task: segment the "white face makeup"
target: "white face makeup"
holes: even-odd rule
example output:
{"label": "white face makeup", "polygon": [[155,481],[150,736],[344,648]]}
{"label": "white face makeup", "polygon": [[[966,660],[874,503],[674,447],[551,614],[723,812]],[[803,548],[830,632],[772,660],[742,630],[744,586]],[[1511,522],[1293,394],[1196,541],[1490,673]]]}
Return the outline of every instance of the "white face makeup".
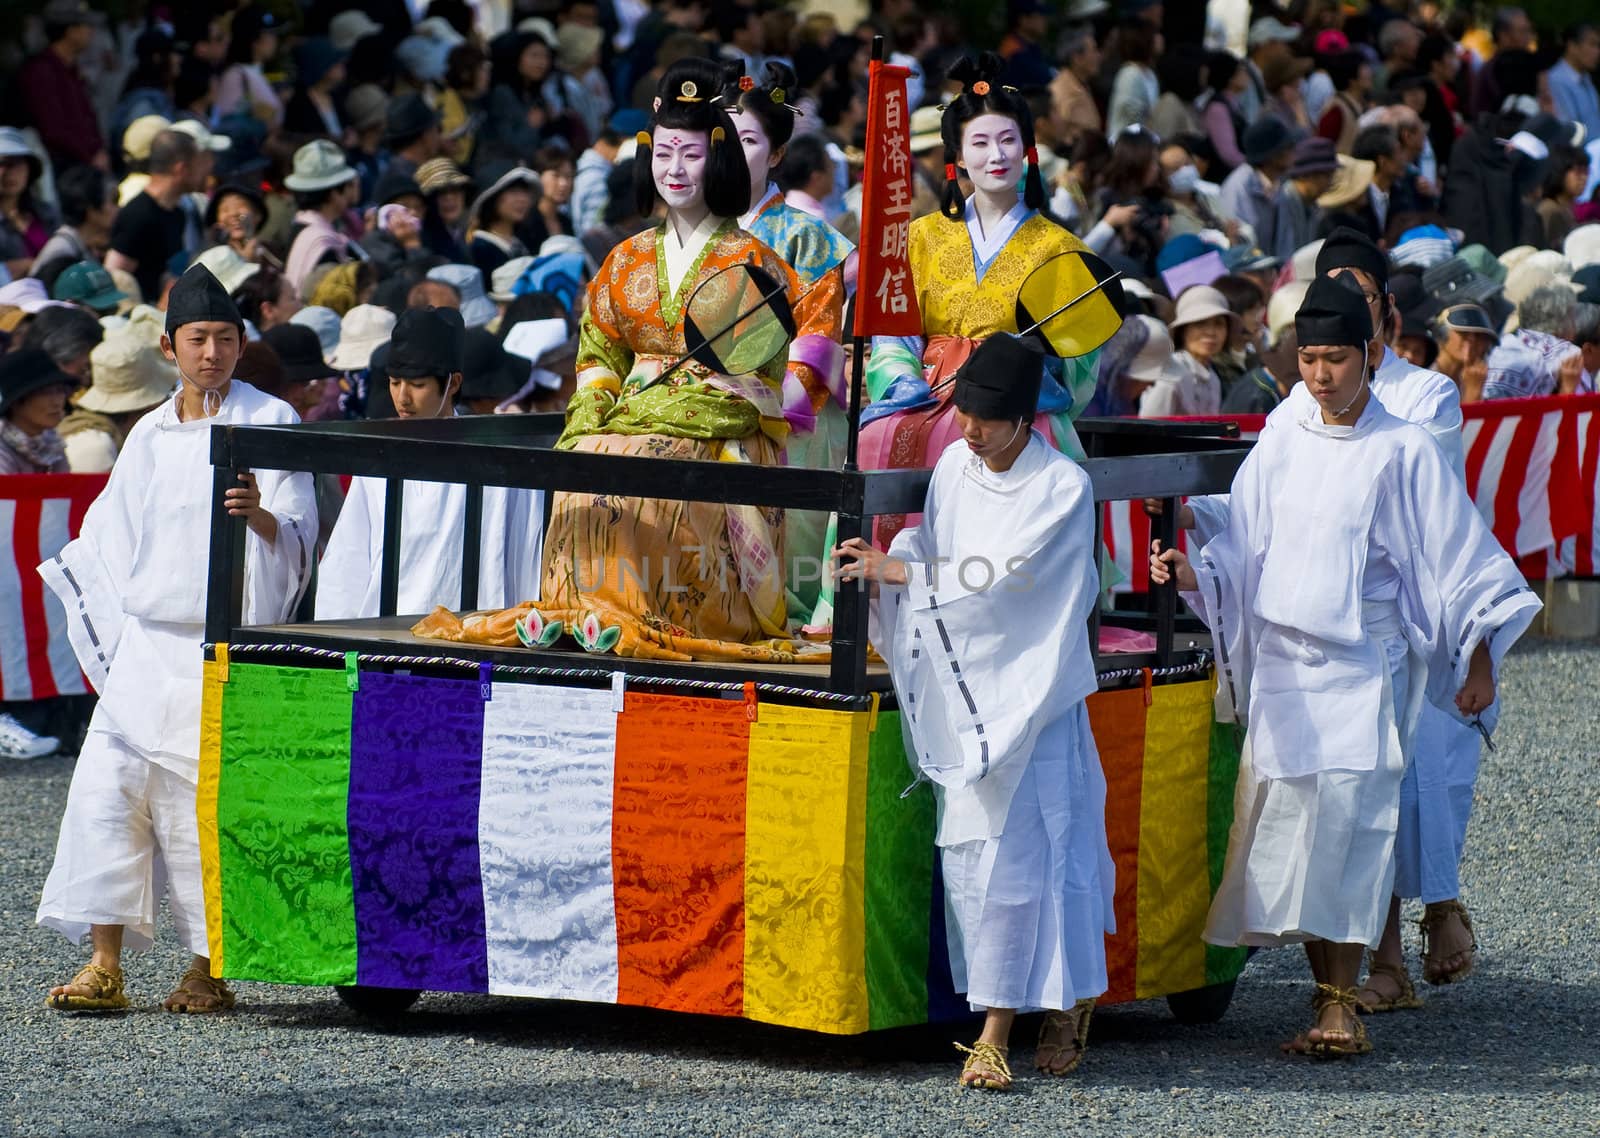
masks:
{"label": "white face makeup", "polygon": [[772,146],[757,115],[735,108],[730,111],[747,163],[752,187],[751,208],[756,209],[762,204],[767,186],[771,181],[775,164]]}
{"label": "white face makeup", "polygon": [[960,160],[977,191],[991,194],[1014,191],[1023,176],[1024,145],[1018,124],[1009,117],[992,113],[981,115],[967,123],[963,128]]}
{"label": "white face makeup", "polygon": [[652,175],[658,193],[669,209],[687,209],[703,202],[709,143],[708,133],[670,128],[657,128],[652,149]]}

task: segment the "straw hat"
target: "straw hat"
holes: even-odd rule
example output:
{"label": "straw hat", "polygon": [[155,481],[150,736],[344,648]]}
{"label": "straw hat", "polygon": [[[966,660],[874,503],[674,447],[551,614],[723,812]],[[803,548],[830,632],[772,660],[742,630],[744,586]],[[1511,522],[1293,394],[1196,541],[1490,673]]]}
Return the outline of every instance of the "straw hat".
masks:
{"label": "straw hat", "polygon": [[430,197],[445,190],[456,189],[467,190],[474,184],[472,179],[465,173],[450,159],[441,157],[428,160],[417,168],[415,179],[425,197]]}
{"label": "straw hat", "polygon": [[1139,315],[1130,318],[1143,326],[1147,333],[1146,341],[1127,366],[1125,374],[1128,378],[1147,383],[1182,382],[1184,371],[1174,358],[1174,346],[1172,337],[1167,327],[1154,317]]}
{"label": "straw hat", "polygon": [[204,265],[218,280],[229,295],[233,295],[248,280],[260,271],[261,264],[247,261],[229,245],[223,244],[214,246],[197,255],[192,263]]}
{"label": "straw hat", "polygon": [[364,303],[351,309],[343,316],[338,347],[327,359],[330,366],[339,371],[359,371],[369,368],[373,353],[380,347],[388,343],[397,317],[385,308]]}
{"label": "straw hat", "polygon": [[142,410],[160,404],[172,393],[178,382],[177,367],[161,353],[162,315],[149,306],[138,306],[120,327],[110,330],[90,354],[93,383],[76,401],[81,409],[106,414],[115,414]]}
{"label": "straw hat", "polygon": [[1175,335],[1183,327],[1219,316],[1227,318],[1231,326],[1237,327],[1240,322],[1239,316],[1230,309],[1224,296],[1218,289],[1208,285],[1196,285],[1185,290],[1177,299],[1175,316],[1169,327]]}
{"label": "straw hat", "polygon": [[1325,209],[1338,209],[1352,205],[1361,200],[1372,183],[1376,168],[1373,161],[1357,159],[1342,154],[1338,156],[1338,167],[1331,187],[1317,199],[1317,204]]}

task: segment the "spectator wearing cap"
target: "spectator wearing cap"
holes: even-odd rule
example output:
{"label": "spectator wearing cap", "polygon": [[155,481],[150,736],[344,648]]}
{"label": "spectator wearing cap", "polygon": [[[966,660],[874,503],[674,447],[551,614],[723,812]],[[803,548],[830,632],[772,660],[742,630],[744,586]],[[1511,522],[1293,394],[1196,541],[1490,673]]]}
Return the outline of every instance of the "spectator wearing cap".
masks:
{"label": "spectator wearing cap", "polygon": [[47,214],[39,202],[35,187],[42,170],[42,163],[21,132],[13,127],[0,127],[0,261],[5,269],[0,284],[13,278],[24,276],[49,239],[52,231]]}
{"label": "spectator wearing cap", "polygon": [[1297,136],[1285,123],[1273,116],[1263,116],[1246,129],[1243,139],[1244,164],[1229,174],[1222,184],[1219,196],[1223,213],[1251,226],[1256,236],[1256,244],[1266,250],[1277,250],[1278,242],[1275,230],[1279,182],[1292,163]]}
{"label": "spectator wearing cap", "polygon": [[468,248],[472,262],[485,278],[508,260],[530,254],[530,250],[518,232],[528,223],[540,191],[539,175],[526,167],[516,166],[496,178],[475,200],[468,214]]}
{"label": "spectator wearing cap", "polygon": [[109,170],[109,158],[91,95],[79,68],[81,58],[91,45],[96,27],[104,22],[105,16],[91,7],[86,0],[49,0],[42,13],[47,46],[21,66],[17,84],[26,118],[37,130],[57,173],[81,162]]}
{"label": "spectator wearing cap", "polygon": [[1262,70],[1263,85],[1267,93],[1262,109],[1262,114],[1277,116],[1298,132],[1309,133],[1314,125],[1303,99],[1301,85],[1311,69],[1313,63],[1305,57],[1291,55],[1277,55]]}
{"label": "spectator wearing cap", "polygon": [[1592,75],[1600,64],[1600,29],[1594,22],[1578,22],[1566,28],[1562,36],[1563,56],[1548,72],[1547,80],[1554,113],[1564,121],[1583,125],[1588,140],[1600,138],[1600,99]]}
{"label": "spectator wearing cap", "polygon": [[1185,290],[1178,298],[1175,316],[1170,326],[1172,337],[1179,349],[1172,357],[1183,373],[1177,382],[1162,384],[1151,389],[1140,400],[1140,418],[1149,418],[1218,414],[1224,392],[1213,362],[1225,349],[1240,321],[1221,292],[1212,286],[1196,285]]}
{"label": "spectator wearing cap", "polygon": [[127,294],[118,288],[107,270],[97,262],[85,260],[71,265],[58,276],[52,289],[52,298],[77,305],[97,316],[106,316],[115,312]]}
{"label": "spectator wearing cap", "polygon": [[1338,153],[1348,154],[1359,129],[1359,121],[1364,112],[1373,81],[1372,66],[1359,50],[1344,50],[1330,58],[1325,66],[1335,92],[1322,111],[1316,126],[1317,134],[1333,143]]}
{"label": "spectator wearing cap", "polygon": [[29,275],[37,275],[41,267],[58,259],[99,261],[104,254],[118,210],[114,183],[108,174],[93,166],[79,166],[68,171],[59,178],[56,185],[61,224],[40,249],[28,271]]}
{"label": "spectator wearing cap", "polygon": [[1322,137],[1308,137],[1295,144],[1292,162],[1280,185],[1275,204],[1275,218],[1272,228],[1275,244],[1266,250],[1281,261],[1288,261],[1297,250],[1317,237],[1321,215],[1317,200],[1331,186],[1338,164],[1334,143]]}
{"label": "spectator wearing cap", "polygon": [[421,166],[440,155],[442,144],[438,115],[419,94],[411,93],[393,99],[387,106],[383,143],[391,155],[385,171],[417,177]]}
{"label": "spectator wearing cap", "polygon": [[295,50],[297,77],[295,88],[285,108],[283,129],[295,134],[324,136],[341,144],[345,141],[345,131],[333,93],[345,83],[345,53],[336,48],[329,37],[313,36],[302,41]]}
{"label": "spectator wearing cap", "polygon": [[1244,62],[1248,83],[1238,98],[1238,107],[1247,125],[1253,124],[1261,115],[1263,106],[1268,96],[1264,78],[1264,69],[1275,60],[1293,54],[1289,45],[1299,39],[1299,27],[1284,24],[1274,16],[1267,15],[1258,18],[1251,23],[1247,37],[1247,57]]}
{"label": "spectator wearing cap", "polygon": [[281,128],[284,121],[284,104],[277,91],[265,77],[263,66],[278,53],[280,24],[277,17],[263,5],[251,4],[235,13],[232,20],[226,67],[219,82],[214,107],[216,117],[221,121],[235,115],[252,117],[271,130]]}
{"label": "spectator wearing cap", "polygon": [[1124,21],[1118,28],[1117,37],[1122,63],[1115,76],[1107,109],[1107,136],[1114,140],[1130,126],[1144,124],[1160,97],[1159,82],[1152,66],[1160,33],[1144,20],[1135,18]]}
{"label": "spectator wearing cap", "polygon": [[1070,146],[1080,135],[1088,133],[1098,134],[1104,132],[1104,120],[1090,88],[1100,69],[1102,61],[1099,46],[1092,27],[1080,27],[1069,33],[1059,53],[1064,62],[1050,83],[1051,117],[1059,142],[1063,147]]}
{"label": "spectator wearing cap", "polygon": [[1219,164],[1214,180],[1244,165],[1245,157],[1239,146],[1247,125],[1239,101],[1249,86],[1250,80],[1239,59],[1224,51],[1210,52],[1207,58],[1207,87],[1198,100],[1204,132],[1209,139]]}
{"label": "spectator wearing cap", "polygon": [[146,306],[138,308],[121,327],[109,332],[90,353],[92,385],[78,397],[75,408],[62,422],[58,431],[63,440],[68,462],[72,473],[103,473],[111,470],[127,436],[138,420],[170,398],[179,381],[175,365],[160,352],[161,317],[158,311]]}
{"label": "spectator wearing cap", "polygon": [[201,148],[192,136],[175,130],[164,130],[153,139],[148,165],[149,179],[143,189],[122,207],[113,225],[105,264],[107,268],[131,273],[138,283],[141,296],[148,300],[161,296],[163,277],[174,258],[184,251],[188,217],[182,205],[187,194],[204,190],[214,162],[210,152]]}
{"label": "spectator wearing cap", "polygon": [[65,417],[68,397],[77,386],[77,379],[62,372],[43,350],[23,348],[0,357],[0,475],[21,474],[66,473],[69,469],[64,447],[57,428]]}
{"label": "spectator wearing cap", "polygon": [[339,51],[349,53],[359,40],[383,32],[383,27],[372,19],[366,12],[359,9],[350,9],[338,13],[329,21],[328,30],[329,39]]}
{"label": "spectator wearing cap", "polygon": [[487,326],[498,314],[498,310],[486,293],[484,276],[471,265],[449,264],[436,267],[428,272],[427,283],[442,284],[454,292],[457,298],[455,304],[442,306],[458,308],[467,328],[479,328]]}
{"label": "spectator wearing cap", "polygon": [[437,158],[423,164],[417,171],[417,181],[424,198],[422,241],[429,251],[450,261],[465,262],[469,260],[466,243],[466,232],[469,218],[468,199],[474,185],[472,179],[447,158]]}
{"label": "spectator wearing cap", "polygon": [[291,246],[284,271],[290,285],[303,296],[312,270],[323,264],[342,264],[353,258],[365,259],[364,251],[338,227],[359,196],[358,173],[348,165],[340,148],[327,140],[315,140],[300,148],[295,154],[293,171],[284,181],[285,187],[295,193],[297,208],[294,222],[301,227]]}
{"label": "spectator wearing cap", "polygon": [[594,139],[603,130],[614,106],[609,84],[600,66],[604,35],[601,28],[568,20],[557,29],[557,61],[564,100],[568,108],[582,123],[585,139]]}

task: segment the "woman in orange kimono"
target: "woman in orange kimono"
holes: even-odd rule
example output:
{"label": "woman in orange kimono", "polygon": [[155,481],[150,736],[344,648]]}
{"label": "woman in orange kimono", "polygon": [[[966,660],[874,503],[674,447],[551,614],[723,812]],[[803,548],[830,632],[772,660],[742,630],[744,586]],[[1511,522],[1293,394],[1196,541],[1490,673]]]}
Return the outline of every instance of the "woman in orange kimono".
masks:
{"label": "woman in orange kimono", "polygon": [[[635,186],[640,214],[650,213],[658,196],[667,205],[667,220],[614,248],[591,283],[580,331],[577,383],[558,448],[601,454],[779,464],[789,431],[782,404],[785,352],[754,373],[726,376],[691,360],[662,382],[644,386],[687,352],[683,313],[696,288],[720,270],[743,262],[756,264],[798,297],[803,289],[791,268],[773,251],[740,229],[733,220],[749,208],[749,177],[734,125],[718,101],[725,77],[719,66],[698,58],[673,65],[661,81],[651,133],[641,134]],[[548,646],[566,629],[589,651],[680,660],[790,661],[797,650],[788,640],[782,553],[783,511],[756,507],[582,493],[556,493],[545,543],[540,600],[465,621],[438,612],[416,628],[419,633],[484,643]]]}

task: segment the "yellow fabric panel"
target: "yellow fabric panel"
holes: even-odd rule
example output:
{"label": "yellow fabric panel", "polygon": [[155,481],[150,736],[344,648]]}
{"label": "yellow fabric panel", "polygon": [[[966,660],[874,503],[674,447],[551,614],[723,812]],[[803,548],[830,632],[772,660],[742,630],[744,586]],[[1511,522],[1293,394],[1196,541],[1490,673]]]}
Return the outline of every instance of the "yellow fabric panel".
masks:
{"label": "yellow fabric panel", "polygon": [[221,665],[213,661],[205,661],[203,668],[203,684],[197,800],[198,835],[202,866],[203,898],[212,975],[223,975],[222,897],[217,814],[217,803],[220,780],[223,688]]}
{"label": "yellow fabric panel", "polygon": [[819,1032],[854,1034],[870,1028],[865,966],[864,875],[868,714],[760,704],[757,723],[751,724],[746,795],[744,1017]]}
{"label": "yellow fabric panel", "polygon": [[1201,935],[1210,901],[1207,836],[1209,744],[1213,705],[1209,682],[1154,686],[1146,717],[1138,865],[1137,924],[1138,930],[1136,999],[1195,989],[1205,984],[1205,951]]}

